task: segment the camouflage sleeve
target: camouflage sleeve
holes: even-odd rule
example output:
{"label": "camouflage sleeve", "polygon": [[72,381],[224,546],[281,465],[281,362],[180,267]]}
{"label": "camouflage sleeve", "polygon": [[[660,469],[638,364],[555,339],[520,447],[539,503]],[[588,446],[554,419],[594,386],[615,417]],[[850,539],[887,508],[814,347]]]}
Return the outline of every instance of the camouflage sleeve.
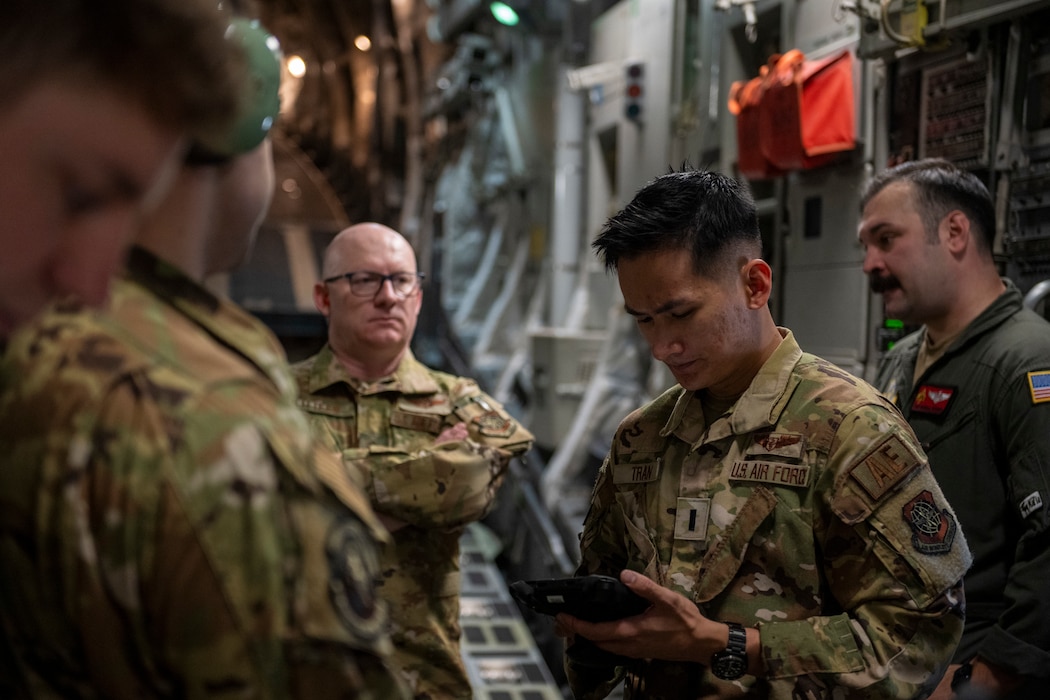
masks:
{"label": "camouflage sleeve", "polygon": [[364,474],[369,495],[377,511],[419,527],[453,529],[484,518],[492,506],[510,460],[528,450],[533,440],[532,434],[510,416],[499,403],[482,392],[473,380],[463,379],[452,389],[453,413],[445,419],[447,427],[462,421],[468,429],[468,437],[409,451],[404,447],[374,445],[368,448],[351,448],[343,452],[344,461],[354,471]]}
{"label": "camouflage sleeve", "polygon": [[534,439],[533,435],[507,413],[503,406],[482,391],[473,380],[463,380],[461,384],[453,389],[453,414],[466,425],[471,440],[479,444],[499,450],[510,455],[521,455],[530,448]]}
{"label": "camouflage sleeve", "polygon": [[914,697],[939,681],[960,639],[963,625],[961,579],[970,562],[968,547],[910,429],[894,410],[877,406],[866,406],[845,415],[832,448],[825,482],[819,485],[828,495],[824,519],[816,534],[824,559],[829,599],[824,607],[839,607],[841,614],[788,622],[771,622],[760,625],[761,646],[773,694],[786,697],[805,691],[808,684],[818,696],[861,697],[871,699]]}
{"label": "camouflage sleeve", "polygon": [[376,446],[343,450],[343,461],[352,469],[364,475],[365,485],[372,503],[377,511],[417,526],[450,529],[481,519],[492,506],[497,491],[503,480],[511,454],[467,439],[447,442],[409,453],[398,447]]}
{"label": "camouflage sleeve", "polygon": [[379,570],[373,542],[364,523],[348,509],[338,507],[327,491],[298,480],[275,460],[273,446],[251,416],[238,418],[202,406],[182,413],[186,421],[178,425],[152,401],[139,401],[137,397],[156,395],[154,386],[141,382],[110,395],[88,446],[75,444],[69,454],[78,479],[64,487],[81,560],[98,562],[87,583],[67,592],[83,629],[90,668],[100,670],[99,688],[107,697],[147,695],[146,687],[171,688],[188,697],[213,697],[218,689],[263,697],[342,697],[349,688],[360,698],[404,697],[400,686],[385,664],[385,611],[375,598],[373,581]]}
{"label": "camouflage sleeve", "polygon": [[[101,418],[89,408],[73,414],[72,425],[55,425],[36,415],[35,427],[69,439],[49,442],[40,455],[47,488],[38,497],[55,519],[57,579],[63,601],[79,635],[95,690],[106,697],[131,697],[147,693],[147,688],[178,687],[188,695],[206,696],[213,685],[226,681],[243,688],[257,688],[273,697],[282,685],[279,638],[260,636],[253,645],[243,633],[237,611],[230,606],[208,553],[197,540],[186,497],[204,489],[223,490],[237,464],[230,464],[221,479],[204,479],[184,493],[173,480],[163,420],[151,402],[139,401],[143,386],[122,386],[108,396]],[[258,462],[259,435],[249,430],[239,435],[239,446],[257,449],[238,464],[262,468],[245,472],[242,493],[251,498],[235,498],[216,513],[230,552],[237,552],[236,561],[253,565],[230,584],[267,602],[281,589],[278,538],[273,511],[277,477],[271,465]],[[272,544],[247,557],[249,531],[258,539],[270,539]],[[263,605],[263,620],[275,614],[271,605]],[[64,394],[73,405],[81,397]]]}
{"label": "camouflage sleeve", "polygon": [[[580,538],[581,562],[576,571],[576,575],[602,574],[616,576],[623,569],[627,558],[624,551],[623,536],[625,525],[621,510],[616,506],[612,481],[608,478],[610,458],[607,458],[599,472]],[[624,670],[621,666],[604,668],[575,664],[567,656],[564,660],[564,668],[574,698],[578,700],[597,700],[607,697],[624,679]]]}

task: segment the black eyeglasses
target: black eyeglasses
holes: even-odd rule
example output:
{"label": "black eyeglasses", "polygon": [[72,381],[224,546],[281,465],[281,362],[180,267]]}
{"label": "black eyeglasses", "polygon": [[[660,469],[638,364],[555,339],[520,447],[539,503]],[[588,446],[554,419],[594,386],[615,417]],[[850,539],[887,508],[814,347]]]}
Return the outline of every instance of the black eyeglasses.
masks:
{"label": "black eyeglasses", "polygon": [[414,292],[425,277],[425,273],[397,272],[387,275],[369,271],[355,271],[323,279],[323,283],[333,283],[345,277],[349,282],[351,294],[361,297],[374,297],[379,291],[384,283],[389,280],[396,295],[401,298],[406,297]]}

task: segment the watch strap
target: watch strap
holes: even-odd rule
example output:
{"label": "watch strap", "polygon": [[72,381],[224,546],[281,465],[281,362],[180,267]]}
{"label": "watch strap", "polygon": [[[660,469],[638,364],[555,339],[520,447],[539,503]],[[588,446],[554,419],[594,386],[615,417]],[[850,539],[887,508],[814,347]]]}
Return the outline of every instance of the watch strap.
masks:
{"label": "watch strap", "polygon": [[746,644],[747,640],[745,628],[741,624],[733,622],[725,622],[729,628],[728,641],[726,650],[733,653],[742,654],[746,653]]}
{"label": "watch strap", "polygon": [[725,622],[729,629],[727,645],[724,649],[712,655],[710,669],[714,676],[720,679],[730,681],[735,680],[745,675],[748,665],[746,650],[747,637],[745,629],[741,624],[732,622]]}

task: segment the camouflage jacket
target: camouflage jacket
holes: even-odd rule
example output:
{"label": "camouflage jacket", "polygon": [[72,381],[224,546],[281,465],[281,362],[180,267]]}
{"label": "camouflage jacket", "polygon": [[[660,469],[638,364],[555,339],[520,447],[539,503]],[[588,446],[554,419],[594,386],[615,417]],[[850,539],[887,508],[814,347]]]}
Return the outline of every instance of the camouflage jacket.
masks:
{"label": "camouflage jacket", "polygon": [[[382,549],[380,595],[390,603],[395,662],[418,698],[473,698],[459,650],[459,538],[464,524],[481,519],[491,507],[510,458],[527,450],[534,438],[472,380],[428,369],[407,352],[394,375],[370,383],[351,378],[327,345],[317,355],[292,367],[300,388],[300,406],[310,414],[320,430],[336,442],[348,467],[362,479],[376,511],[408,523],[392,534],[393,544]],[[461,421],[468,426],[469,439],[436,445],[433,440],[441,431]]]}
{"label": "camouflage jacket", "polygon": [[626,697],[677,700],[700,698],[853,699],[910,698],[939,681],[963,630],[961,578],[970,561],[967,545],[912,433],[896,409],[869,386],[823,360],[802,352],[789,333],[732,408],[707,427],[698,395],[676,386],[626,418],[617,430],[611,450],[599,474],[581,538],[581,573],[617,574],[624,568],[638,571],[695,602],[706,617],[759,628],[765,676],[722,682],[701,665],[654,660],[630,662],[627,668],[585,668],[566,662],[576,698],[604,698],[627,672]]}
{"label": "camouflage jacket", "polygon": [[126,278],[115,283],[109,308],[101,312],[56,308],[13,338],[0,371],[0,579],[0,693],[3,697],[66,698],[390,698],[404,695],[387,664],[390,650],[385,608],[375,595],[376,538],[386,536],[362,494],[329,451],[316,447],[307,419],[296,407],[294,386],[278,341],[256,320],[138,248],[132,252]]}

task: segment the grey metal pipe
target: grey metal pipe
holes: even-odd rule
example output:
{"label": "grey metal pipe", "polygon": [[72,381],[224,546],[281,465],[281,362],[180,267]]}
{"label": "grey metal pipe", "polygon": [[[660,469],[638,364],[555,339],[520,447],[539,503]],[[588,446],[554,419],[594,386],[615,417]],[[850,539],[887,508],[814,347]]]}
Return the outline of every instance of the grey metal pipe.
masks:
{"label": "grey metal pipe", "polygon": [[1033,309],[1046,297],[1050,294],[1050,279],[1041,281],[1036,284],[1025,294],[1023,302],[1027,308]]}

